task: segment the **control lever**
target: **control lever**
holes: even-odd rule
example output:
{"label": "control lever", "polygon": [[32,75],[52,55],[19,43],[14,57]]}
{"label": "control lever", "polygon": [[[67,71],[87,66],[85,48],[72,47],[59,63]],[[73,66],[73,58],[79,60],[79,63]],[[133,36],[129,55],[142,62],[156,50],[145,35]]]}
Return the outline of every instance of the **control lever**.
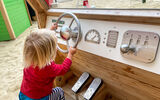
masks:
{"label": "control lever", "polygon": [[80,77],[77,82],[76,82],[72,88],[72,91],[75,93],[77,93],[80,89],[86,82],[89,78],[90,75],[88,74],[90,73],[84,72]]}
{"label": "control lever", "polygon": [[122,44],[120,48],[121,52],[124,53],[129,53],[127,52],[135,53],[136,51],[136,47],[131,45],[126,44]]}
{"label": "control lever", "polygon": [[102,84],[102,80],[99,78],[95,78],[92,82],[87,90],[83,96],[85,100],[91,100],[91,99],[94,95],[101,85]]}

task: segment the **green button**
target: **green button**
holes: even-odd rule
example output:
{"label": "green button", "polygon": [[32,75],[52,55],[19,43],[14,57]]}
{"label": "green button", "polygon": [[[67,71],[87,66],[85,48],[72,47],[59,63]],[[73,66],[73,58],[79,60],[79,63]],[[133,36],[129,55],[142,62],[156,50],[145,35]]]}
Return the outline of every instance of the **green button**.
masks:
{"label": "green button", "polygon": [[[58,25],[59,24],[65,24],[65,21],[59,21]],[[57,22],[57,20],[53,19],[52,20],[53,23]]]}

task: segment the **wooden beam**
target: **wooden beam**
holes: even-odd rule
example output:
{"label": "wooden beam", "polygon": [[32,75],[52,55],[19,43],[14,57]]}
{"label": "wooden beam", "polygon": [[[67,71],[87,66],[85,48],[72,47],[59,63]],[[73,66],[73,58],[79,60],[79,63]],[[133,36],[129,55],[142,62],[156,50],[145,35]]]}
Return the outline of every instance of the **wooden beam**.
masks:
{"label": "wooden beam", "polygon": [[32,24],[32,22],[30,14],[28,8],[26,0],[24,0],[25,5],[27,12],[30,22],[31,26]]}
{"label": "wooden beam", "polygon": [[[154,12],[148,11],[149,14],[148,14],[144,11],[130,10],[112,10],[112,13],[110,10],[88,10],[88,13],[87,10],[77,10],[69,9],[71,10],[67,9],[68,10],[61,9],[57,9],[57,11],[54,9],[49,9],[47,12],[47,16],[57,16],[57,17],[61,15],[62,13],[70,11],[68,12],[70,12],[74,13],[78,18],[82,19],[99,20],[113,21],[133,23],[140,24],[145,24],[160,25],[160,19],[159,14],[160,12],[158,11],[152,11]],[[130,11],[130,14],[125,13],[125,11],[128,12]],[[141,13],[142,11],[142,15],[140,14],[135,14],[137,13]],[[106,11],[110,11],[110,12],[107,13]],[[152,15],[148,15],[150,14],[154,14]]]}
{"label": "wooden beam", "polygon": [[36,13],[37,17],[37,21],[38,21],[39,28],[45,28],[46,26],[46,24],[47,16],[45,12],[40,12],[42,13]]}
{"label": "wooden beam", "polygon": [[34,11],[38,13],[39,12],[43,12],[44,11],[40,6],[37,1],[33,0],[27,0],[27,1],[31,7],[32,7]]}
{"label": "wooden beam", "polygon": [[44,1],[46,0],[35,0],[44,11],[46,12],[49,8],[46,2]]}
{"label": "wooden beam", "polygon": [[8,31],[11,39],[15,39],[16,37],[14,31],[10,22],[8,14],[4,4],[3,0],[0,0],[0,7],[2,15],[6,25]]}
{"label": "wooden beam", "polygon": [[72,8],[56,8],[52,9],[49,9],[48,12],[53,13],[60,12],[58,13],[69,12],[77,14],[86,14],[93,15],[91,14],[96,15],[105,15],[120,16],[126,16],[141,17],[153,17],[157,18],[155,17],[159,18],[160,16],[160,11],[157,9],[158,10],[154,9],[104,9],[90,8],[84,9],[86,8],[76,8],[78,9]]}
{"label": "wooden beam", "polygon": [[46,21],[47,17],[46,13],[44,9],[40,7],[39,2],[38,4],[37,0],[27,0],[27,1],[33,9],[35,12],[37,19],[39,28],[45,28],[46,24]]}

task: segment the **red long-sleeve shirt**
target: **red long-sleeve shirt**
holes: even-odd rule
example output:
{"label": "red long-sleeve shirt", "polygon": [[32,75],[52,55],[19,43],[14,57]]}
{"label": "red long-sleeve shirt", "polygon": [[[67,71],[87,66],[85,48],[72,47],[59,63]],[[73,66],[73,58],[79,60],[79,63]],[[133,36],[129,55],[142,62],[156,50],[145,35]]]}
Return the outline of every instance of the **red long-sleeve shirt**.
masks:
{"label": "red long-sleeve shirt", "polygon": [[43,97],[47,96],[51,93],[53,84],[53,81],[56,76],[62,75],[66,73],[69,69],[71,65],[72,61],[70,59],[66,58],[62,64],[56,64],[53,62],[52,61],[51,65],[46,66],[42,69],[37,68],[39,67],[33,68],[33,66],[27,67],[29,68],[24,68],[23,73],[23,78],[20,91],[25,95],[29,97],[30,98],[35,99],[39,99]]}

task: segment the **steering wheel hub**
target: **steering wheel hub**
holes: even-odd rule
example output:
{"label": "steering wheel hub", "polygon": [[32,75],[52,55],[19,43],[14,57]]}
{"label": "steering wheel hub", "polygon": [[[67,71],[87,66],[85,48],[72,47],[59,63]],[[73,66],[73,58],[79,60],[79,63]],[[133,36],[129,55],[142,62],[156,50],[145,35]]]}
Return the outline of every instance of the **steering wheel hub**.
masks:
{"label": "steering wheel hub", "polygon": [[67,26],[63,26],[60,31],[60,37],[61,35],[62,39],[67,40],[69,40],[71,36],[72,32],[71,34],[71,29]]}

